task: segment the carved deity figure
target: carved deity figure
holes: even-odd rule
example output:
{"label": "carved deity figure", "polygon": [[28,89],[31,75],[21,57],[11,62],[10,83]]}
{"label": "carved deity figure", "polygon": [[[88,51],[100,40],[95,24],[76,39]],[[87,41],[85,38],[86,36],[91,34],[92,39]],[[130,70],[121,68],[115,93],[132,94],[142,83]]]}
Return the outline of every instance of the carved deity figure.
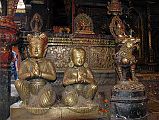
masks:
{"label": "carved deity figure", "polygon": [[117,41],[117,42],[121,42],[124,38],[125,40],[126,35],[127,36],[125,32],[125,26],[123,22],[122,21],[119,16],[114,16],[111,21],[109,28],[110,28],[110,31],[113,36]]}
{"label": "carved deity figure", "polygon": [[[54,104],[55,100],[55,93],[50,83],[51,81],[55,81],[56,77],[56,72],[53,63],[49,60],[45,58],[44,59],[45,52],[46,54],[47,42],[47,37],[43,32],[42,34],[38,35],[40,34],[33,35],[29,34],[27,37],[27,39],[29,43],[29,51],[30,57],[23,61],[22,62],[19,71],[19,80],[15,81],[15,85],[18,92],[23,103],[24,107],[29,108],[31,111],[31,108],[48,108],[52,106]],[[35,113],[38,114],[40,113]]]}
{"label": "carved deity figure", "polygon": [[65,71],[64,75],[63,84],[65,87],[65,89],[62,95],[64,103],[67,106],[79,106],[86,105],[88,101],[92,101],[95,95],[97,90],[97,86],[92,74],[92,73],[88,67],[85,62],[86,56],[85,50],[81,48],[75,48],[72,50],[71,59],[71,63],[69,68]]}
{"label": "carved deity figure", "polygon": [[75,19],[75,26],[74,30],[75,28],[75,33],[80,34],[94,34],[93,29],[93,23],[91,18],[87,15],[83,13],[78,15],[77,15]]}
{"label": "carved deity figure", "polygon": [[31,30],[34,32],[40,32],[43,25],[43,22],[40,15],[37,13],[36,12],[33,16],[33,17],[30,23]]}
{"label": "carved deity figure", "polygon": [[115,62],[117,66],[117,71],[119,75],[120,80],[123,80],[122,70],[122,66],[126,66],[126,65],[130,66],[132,77],[133,81],[134,80],[138,79],[135,76],[135,66],[137,65],[135,65],[137,61],[136,60],[135,56],[133,54],[133,50],[136,45],[137,47],[137,43],[141,40],[140,39],[129,36],[125,36],[125,39],[122,41],[121,46],[121,47],[117,53],[116,51],[115,58]]}

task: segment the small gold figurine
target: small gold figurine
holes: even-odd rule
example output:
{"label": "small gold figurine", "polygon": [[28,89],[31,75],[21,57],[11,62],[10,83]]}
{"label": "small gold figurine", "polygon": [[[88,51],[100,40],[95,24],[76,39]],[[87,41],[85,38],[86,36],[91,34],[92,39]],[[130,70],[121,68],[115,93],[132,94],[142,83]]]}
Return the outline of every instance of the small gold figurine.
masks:
{"label": "small gold figurine", "polygon": [[42,28],[43,24],[43,22],[41,16],[37,13],[36,12],[33,16],[32,20],[31,18],[30,26],[32,31],[35,32],[40,32]]}
{"label": "small gold figurine", "polygon": [[71,61],[70,68],[67,69],[64,74],[63,84],[65,87],[65,89],[62,95],[63,100],[65,105],[68,106],[72,107],[75,106],[85,106],[89,105],[86,103],[91,103],[95,95],[97,90],[97,86],[92,74],[92,73],[89,68],[85,65],[86,54],[84,49],[80,48],[74,48],[72,51],[71,57]]}
{"label": "small gold figurine", "polygon": [[[19,80],[16,80],[15,83],[16,88],[19,94],[25,108],[31,112],[37,114],[41,114],[43,109],[41,108],[49,108],[54,104],[55,100],[55,93],[51,85],[51,84],[48,83],[48,81],[55,81],[56,77],[56,72],[53,63],[49,60],[45,58],[44,59],[45,52],[46,54],[47,42],[47,37],[43,32],[42,34],[38,35],[40,34],[33,35],[29,34],[27,37],[27,39],[29,43],[29,50],[30,58],[25,59],[27,60],[22,61],[19,71]],[[39,112],[38,110],[39,107]]]}
{"label": "small gold figurine", "polygon": [[83,13],[82,13],[78,15],[77,15],[75,19],[75,26],[74,27],[75,33],[80,34],[95,34],[93,30],[93,22],[91,18],[87,15]]}
{"label": "small gold figurine", "polygon": [[121,20],[119,16],[114,16],[111,21],[109,28],[111,33],[113,36],[117,41],[118,42],[120,42],[125,39],[126,35],[127,36],[125,32],[125,26],[122,20]]}

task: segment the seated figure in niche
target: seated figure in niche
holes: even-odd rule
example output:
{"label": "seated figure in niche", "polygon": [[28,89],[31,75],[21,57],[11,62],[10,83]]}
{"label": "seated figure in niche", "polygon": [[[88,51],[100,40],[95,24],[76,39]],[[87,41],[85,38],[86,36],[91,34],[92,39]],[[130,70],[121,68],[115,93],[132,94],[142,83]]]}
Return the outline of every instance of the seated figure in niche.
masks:
{"label": "seated figure in niche", "polygon": [[37,13],[36,12],[33,16],[32,20],[31,18],[30,26],[32,31],[35,32],[40,32],[43,25],[43,22],[40,15]]}
{"label": "seated figure in niche", "polygon": [[52,106],[54,104],[55,100],[55,92],[49,82],[54,81],[55,81],[56,77],[56,72],[53,63],[49,60],[45,58],[44,59],[45,52],[46,54],[47,42],[47,37],[43,32],[42,34],[38,35],[40,34],[33,35],[29,34],[27,37],[28,43],[29,41],[29,52],[30,58],[29,56],[26,60],[22,61],[19,71],[19,80],[16,81],[15,84],[17,90],[19,94],[24,106],[35,108],[48,108]]}
{"label": "seated figure in niche", "polygon": [[87,15],[83,13],[82,13],[78,15],[77,15],[75,19],[75,26],[74,30],[75,28],[75,33],[80,34],[94,34],[93,29],[93,22],[91,18]]}
{"label": "seated figure in niche", "polygon": [[87,103],[93,103],[92,101],[96,93],[97,89],[96,81],[94,79],[92,73],[89,68],[85,65],[86,54],[84,49],[80,48],[75,48],[72,50],[71,59],[72,60],[71,63],[70,68],[67,69],[64,74],[63,84],[65,87],[65,89],[62,95],[63,100],[65,105],[68,106],[87,106]]}

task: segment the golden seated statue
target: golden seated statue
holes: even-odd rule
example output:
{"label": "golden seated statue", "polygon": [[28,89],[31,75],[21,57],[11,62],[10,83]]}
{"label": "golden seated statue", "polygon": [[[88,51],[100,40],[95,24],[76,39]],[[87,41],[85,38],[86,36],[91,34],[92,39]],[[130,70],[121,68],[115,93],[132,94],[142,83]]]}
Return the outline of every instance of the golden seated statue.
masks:
{"label": "golden seated statue", "polygon": [[93,30],[93,22],[91,18],[91,16],[90,18],[87,14],[81,13],[82,14],[78,14],[75,19],[75,21],[74,19],[75,23],[74,30],[76,34],[95,34]]}
{"label": "golden seated statue", "polygon": [[27,39],[29,43],[29,51],[30,57],[23,61],[22,62],[19,71],[19,80],[16,80],[15,83],[16,88],[19,94],[22,101],[23,101],[23,105],[28,111],[33,113],[36,114],[41,114],[48,110],[54,103],[55,101],[55,93],[51,85],[48,81],[55,81],[56,77],[56,72],[53,63],[49,60],[45,58],[44,59],[45,52],[46,54],[47,42],[47,37],[43,32],[41,35],[37,34],[33,35],[29,34],[27,37]]}
{"label": "golden seated statue", "polygon": [[[66,106],[73,107],[74,109],[80,107],[87,107],[93,105],[93,101],[92,101],[95,95],[97,90],[97,86],[92,74],[92,73],[89,68],[85,65],[86,54],[84,49],[80,48],[74,48],[72,51],[71,57],[71,61],[70,68],[67,69],[64,74],[63,84],[65,87],[65,89],[63,93],[62,94],[63,101]],[[83,112],[87,112],[89,111],[85,111]]]}

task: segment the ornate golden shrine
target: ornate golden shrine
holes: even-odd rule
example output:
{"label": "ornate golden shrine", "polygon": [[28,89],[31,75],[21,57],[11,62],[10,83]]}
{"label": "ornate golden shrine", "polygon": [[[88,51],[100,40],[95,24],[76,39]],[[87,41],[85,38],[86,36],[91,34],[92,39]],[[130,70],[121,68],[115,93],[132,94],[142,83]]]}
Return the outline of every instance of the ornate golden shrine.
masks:
{"label": "ornate golden shrine", "polygon": [[70,63],[70,53],[71,49],[78,46],[79,47],[83,47],[81,48],[85,49],[87,56],[86,62],[87,62],[91,69],[97,72],[110,72],[114,71],[114,64],[113,55],[115,52],[115,42],[113,39],[95,38],[96,37],[92,38],[69,38],[51,37],[53,38],[49,38],[48,45],[48,50],[46,56],[48,59],[53,60],[57,69],[57,71],[64,71],[68,66],[69,61]]}

